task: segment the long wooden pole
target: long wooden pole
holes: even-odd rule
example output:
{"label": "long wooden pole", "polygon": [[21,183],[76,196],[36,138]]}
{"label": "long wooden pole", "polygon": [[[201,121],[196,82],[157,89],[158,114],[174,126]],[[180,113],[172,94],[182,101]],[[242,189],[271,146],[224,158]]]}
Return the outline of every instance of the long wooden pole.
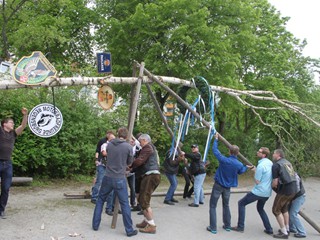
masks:
{"label": "long wooden pole", "polygon": [[[132,136],[134,125],[136,115],[138,106],[139,97],[141,89],[143,74],[144,68],[144,64],[143,62],[140,66],[139,78],[135,86],[132,87],[132,95],[131,93],[132,98],[130,103],[130,107],[128,119],[128,140],[130,140]],[[118,215],[119,207],[119,200],[117,196],[116,196],[115,200],[113,216],[111,224],[111,228],[115,229],[116,227]],[[133,74],[135,74],[135,70],[134,69]]]}
{"label": "long wooden pole", "polygon": [[167,120],[162,111],[159,104],[156,99],[155,95],[153,93],[149,84],[150,83],[146,83],[146,85],[147,89],[152,101],[155,106],[156,109],[160,116],[165,127],[167,131],[171,137],[172,139],[174,136],[174,135],[171,129],[168,124]]}
{"label": "long wooden pole", "polygon": [[[201,118],[199,114],[195,111],[179,96],[170,88],[164,84],[162,83],[161,79],[157,77],[152,74],[146,69],[144,69],[144,73],[151,79],[168,92],[182,105],[187,109],[200,121],[208,128],[210,128],[210,123]],[[219,140],[229,148],[232,146],[224,137],[219,134]],[[252,163],[240,153],[239,152],[238,157],[247,165],[252,165]],[[137,65],[138,66],[139,66],[138,62]]]}

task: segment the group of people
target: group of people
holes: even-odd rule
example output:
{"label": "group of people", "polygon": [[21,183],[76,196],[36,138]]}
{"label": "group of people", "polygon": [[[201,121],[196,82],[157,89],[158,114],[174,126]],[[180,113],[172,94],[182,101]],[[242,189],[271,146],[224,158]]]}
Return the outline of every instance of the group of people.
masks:
{"label": "group of people", "polygon": [[[270,151],[267,147],[261,147],[256,154],[259,159],[257,166],[242,164],[237,158],[239,147],[235,145],[229,146],[229,156],[224,156],[218,149],[219,134],[216,133],[212,149],[213,153],[218,160],[219,164],[214,177],[214,183],[210,197],[209,224],[207,230],[213,234],[217,234],[217,218],[216,209],[218,200],[222,195],[223,215],[223,228],[227,231],[245,232],[245,206],[257,200],[257,210],[262,220],[265,234],[271,234],[274,238],[287,239],[290,233],[294,233],[294,237],[301,238],[306,237],[306,231],[298,216],[299,211],[305,200],[305,190],[300,177],[285,156],[281,149],[276,149],[273,153],[273,162],[269,159]],[[138,138],[128,142],[128,130],[123,127],[118,129],[116,134],[111,131],[107,132],[106,138],[100,140],[97,147],[95,164],[97,172],[96,181],[92,191],[92,201],[95,205],[92,223],[92,229],[99,230],[104,202],[107,202],[106,212],[111,215],[114,207],[115,197],[119,199],[126,233],[128,237],[136,235],[138,231],[134,229],[131,217],[131,208],[141,207],[144,218],[136,227],[143,233],[156,233],[156,226],[150,204],[152,194],[160,183],[161,178],[158,153],[148,134],[141,134]],[[170,186],[164,200],[165,204],[173,205],[178,202],[173,196],[178,184],[176,176],[180,162],[184,163],[183,171],[186,181],[183,198],[190,198],[194,190],[194,201],[188,206],[197,207],[204,202],[203,182],[206,176],[206,165],[202,160],[198,145],[194,144],[191,148],[191,152],[187,153],[179,149],[179,154],[168,150],[164,163],[165,173],[170,183]],[[27,124],[28,112],[27,108],[22,108],[23,118],[21,124],[15,130],[13,118],[6,118],[1,121],[0,134],[0,170],[1,184],[0,207],[0,218],[5,218],[5,210],[9,195],[9,190],[12,180],[12,163],[11,158],[16,137],[22,133]],[[229,204],[231,187],[238,187],[238,175],[242,174],[249,169],[254,172],[255,187],[238,202],[238,221],[236,226],[231,227],[231,216]],[[272,209],[280,228],[274,233],[267,214],[264,209],[265,204],[271,195],[273,189],[276,193]],[[127,186],[127,182],[130,187],[130,206]],[[191,180],[193,184],[193,189],[189,190]]]}
{"label": "group of people", "polygon": [[[229,149],[229,157],[222,155],[218,149],[218,142],[219,134],[216,134],[213,146],[213,152],[219,162],[219,166],[214,177],[215,182],[212,191],[210,201],[210,224],[206,229],[213,233],[217,233],[216,212],[217,202],[221,194],[223,203],[223,228],[227,231],[231,230],[243,233],[245,228],[245,206],[256,201],[257,201],[257,210],[263,223],[265,233],[271,235],[275,238],[284,239],[288,239],[289,233],[294,233],[294,237],[301,238],[306,237],[306,231],[298,216],[298,213],[305,199],[305,191],[300,178],[293,168],[291,163],[285,159],[284,152],[280,149],[275,150],[272,157],[274,162],[269,159],[270,151],[267,147],[261,147],[256,154],[259,159],[257,166],[251,165],[244,166],[237,158],[239,151],[238,146],[232,145]],[[241,199],[238,201],[238,221],[237,226],[231,227],[231,218],[229,206],[230,192],[230,187],[237,187],[238,183],[238,175],[246,172],[249,167],[254,173],[254,178],[255,184],[254,188]],[[277,193],[273,204],[272,211],[275,216],[280,228],[275,234],[264,208],[266,202],[272,194],[272,189]]]}
{"label": "group of people", "polygon": [[[92,200],[95,204],[92,223],[92,228],[97,231],[100,225],[103,206],[112,193],[119,199],[123,222],[127,236],[130,237],[135,235],[139,232],[134,228],[131,217],[131,211],[128,198],[127,179],[129,177],[135,176],[135,187],[134,191],[138,202],[141,207],[144,217],[143,221],[136,225],[140,232],[145,233],[156,233],[156,227],[151,206],[150,207],[151,196],[160,183],[161,178],[158,155],[155,147],[152,143],[149,134],[142,134],[138,137],[138,141],[141,148],[137,153],[137,144],[131,144],[127,141],[128,135],[128,130],[123,127],[118,129],[116,137],[110,140],[107,133],[108,138],[104,154],[107,159],[104,163],[105,173],[98,188],[98,193],[96,199]],[[99,160],[98,153],[96,167],[103,163]],[[131,195],[131,206],[134,207],[134,199]],[[98,167],[96,183],[98,182]],[[92,190],[95,191],[96,185]]]}
{"label": "group of people", "polygon": [[[217,218],[216,209],[219,198],[222,197],[222,210],[223,228],[227,231],[234,231],[243,233],[245,228],[245,207],[249,204],[257,201],[257,210],[261,218],[264,228],[265,233],[271,235],[275,238],[283,239],[287,239],[290,233],[293,233],[296,238],[306,238],[306,231],[298,216],[298,214],[305,200],[305,190],[300,177],[294,170],[291,163],[285,159],[284,152],[280,149],[276,149],[273,154],[273,162],[268,158],[270,155],[270,151],[267,147],[262,147],[257,151],[258,162],[257,166],[251,165],[246,166],[239,161],[237,157],[239,153],[239,147],[235,145],[229,146],[229,156],[225,156],[218,150],[218,143],[219,135],[217,132],[213,145],[212,150],[219,163],[214,178],[214,183],[210,197],[209,218],[209,225],[206,229],[213,234],[217,234]],[[192,152],[188,154],[182,151],[178,154],[174,155],[172,151],[168,151],[164,163],[164,169],[170,185],[164,201],[165,204],[173,205],[177,201],[174,197],[174,192],[178,184],[176,178],[177,170],[180,162],[183,161],[188,173],[194,177],[194,202],[188,205],[191,207],[199,207],[199,204],[203,204],[203,183],[205,176],[205,165],[201,158],[198,147],[196,144],[191,146]],[[249,169],[254,172],[255,187],[238,202],[238,221],[236,226],[231,227],[231,216],[229,204],[231,188],[238,186],[238,175],[245,173]],[[264,209],[265,204],[272,194],[272,189],[277,193],[273,204],[272,211],[275,216],[280,228],[275,234],[267,214]],[[184,195],[185,199],[187,192],[185,188]],[[187,158],[191,161],[189,164]]]}

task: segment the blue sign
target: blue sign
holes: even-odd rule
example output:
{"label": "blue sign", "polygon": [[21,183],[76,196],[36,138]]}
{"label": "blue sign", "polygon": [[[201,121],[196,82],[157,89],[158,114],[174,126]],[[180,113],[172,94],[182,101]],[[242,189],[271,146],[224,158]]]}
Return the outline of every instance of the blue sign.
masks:
{"label": "blue sign", "polygon": [[111,67],[111,53],[97,53],[97,57],[98,73],[110,73],[112,72]]}

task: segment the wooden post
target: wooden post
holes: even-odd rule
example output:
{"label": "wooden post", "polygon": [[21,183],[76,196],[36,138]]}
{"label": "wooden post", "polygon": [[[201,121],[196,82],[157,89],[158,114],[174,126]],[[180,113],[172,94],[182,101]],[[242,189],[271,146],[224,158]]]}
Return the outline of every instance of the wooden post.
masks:
{"label": "wooden post", "polygon": [[149,83],[146,83],[146,86],[149,94],[153,103],[154,103],[155,107],[159,114],[162,120],[162,121],[164,124],[167,131],[171,137],[172,139],[174,136],[174,135],[171,129],[168,124],[167,120],[162,111],[159,104],[156,99],[156,98],[153,93],[150,87]]}
{"label": "wooden post", "polygon": [[[144,67],[144,63],[141,64],[140,67],[139,77],[137,83],[132,88],[131,93],[131,97],[129,113],[128,122],[128,140],[130,140],[132,136],[137,109],[142,82],[143,76]],[[115,229],[117,221],[119,208],[119,200],[117,196],[116,195],[115,200],[113,216],[111,224],[111,228]],[[133,73],[135,76],[135,65],[134,67]]]}
{"label": "wooden post", "polygon": [[[199,114],[195,111],[179,96],[170,88],[164,84],[162,83],[161,79],[159,79],[148,71],[149,70],[144,69],[144,73],[151,79],[155,82],[159,84],[162,88],[169,92],[181,105],[187,109],[199,120],[208,128],[210,128],[210,123],[201,118]],[[239,152],[238,157],[247,165],[252,165],[252,163],[247,159],[240,153]],[[229,148],[231,147],[231,144],[224,138],[219,134],[219,140],[223,143]]]}
{"label": "wooden post", "polygon": [[300,211],[299,210],[299,215],[303,218],[317,231],[319,232],[317,233],[320,233],[320,229],[319,225],[318,225],[307,216],[304,212]]}

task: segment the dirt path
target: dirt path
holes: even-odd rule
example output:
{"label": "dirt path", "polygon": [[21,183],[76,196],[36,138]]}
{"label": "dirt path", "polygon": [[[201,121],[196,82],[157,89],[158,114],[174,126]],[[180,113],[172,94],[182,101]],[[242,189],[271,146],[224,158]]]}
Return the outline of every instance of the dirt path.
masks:
{"label": "dirt path", "polygon": [[[93,231],[91,228],[92,215],[94,206],[89,199],[66,199],[63,195],[64,192],[77,191],[81,192],[90,189],[90,185],[81,185],[77,184],[70,186],[28,187],[12,187],[7,210],[7,219],[0,219],[0,240],[34,240],[71,239],[69,240],[86,239],[91,240],[110,239],[114,240],[127,238],[124,231],[121,214],[119,216],[116,229],[110,229],[112,217],[103,213],[102,223],[99,231]],[[205,230],[209,220],[209,200],[210,196],[206,196],[205,204],[197,208],[191,208],[186,205],[192,200],[185,200],[180,196],[176,196],[180,202],[174,206],[169,206],[162,203],[164,197],[154,197],[152,203],[155,219],[157,226],[157,234],[151,235],[139,234],[132,238],[139,239],[158,239],[165,240],[170,239],[199,240],[213,238],[226,239],[230,240],[235,239],[239,240],[244,239],[271,239],[271,237],[263,233],[263,229],[262,224],[254,205],[252,204],[247,207],[246,224],[245,233],[226,232],[222,229],[221,212],[221,202],[218,206],[218,235],[213,235]],[[320,179],[314,178],[305,179],[307,198],[303,211],[314,221],[320,225],[320,207],[319,203],[320,195]],[[237,218],[237,201],[244,196],[244,193],[232,193],[230,204],[232,213],[232,224],[235,225]],[[267,203],[266,209],[275,231],[279,228],[271,211],[271,206],[273,201],[274,193],[272,197]],[[308,234],[308,239],[319,239],[319,234],[310,225],[303,221],[306,227]],[[240,187],[246,189],[252,189],[251,181],[241,181]],[[140,222],[143,218],[133,211],[132,216],[134,224]],[[212,185],[210,178],[208,178],[205,185],[205,189],[210,192]],[[166,182],[164,179],[157,192],[162,192],[166,190]],[[76,233],[81,235],[73,237],[68,235]],[[182,191],[183,185],[179,185],[178,191]]]}

